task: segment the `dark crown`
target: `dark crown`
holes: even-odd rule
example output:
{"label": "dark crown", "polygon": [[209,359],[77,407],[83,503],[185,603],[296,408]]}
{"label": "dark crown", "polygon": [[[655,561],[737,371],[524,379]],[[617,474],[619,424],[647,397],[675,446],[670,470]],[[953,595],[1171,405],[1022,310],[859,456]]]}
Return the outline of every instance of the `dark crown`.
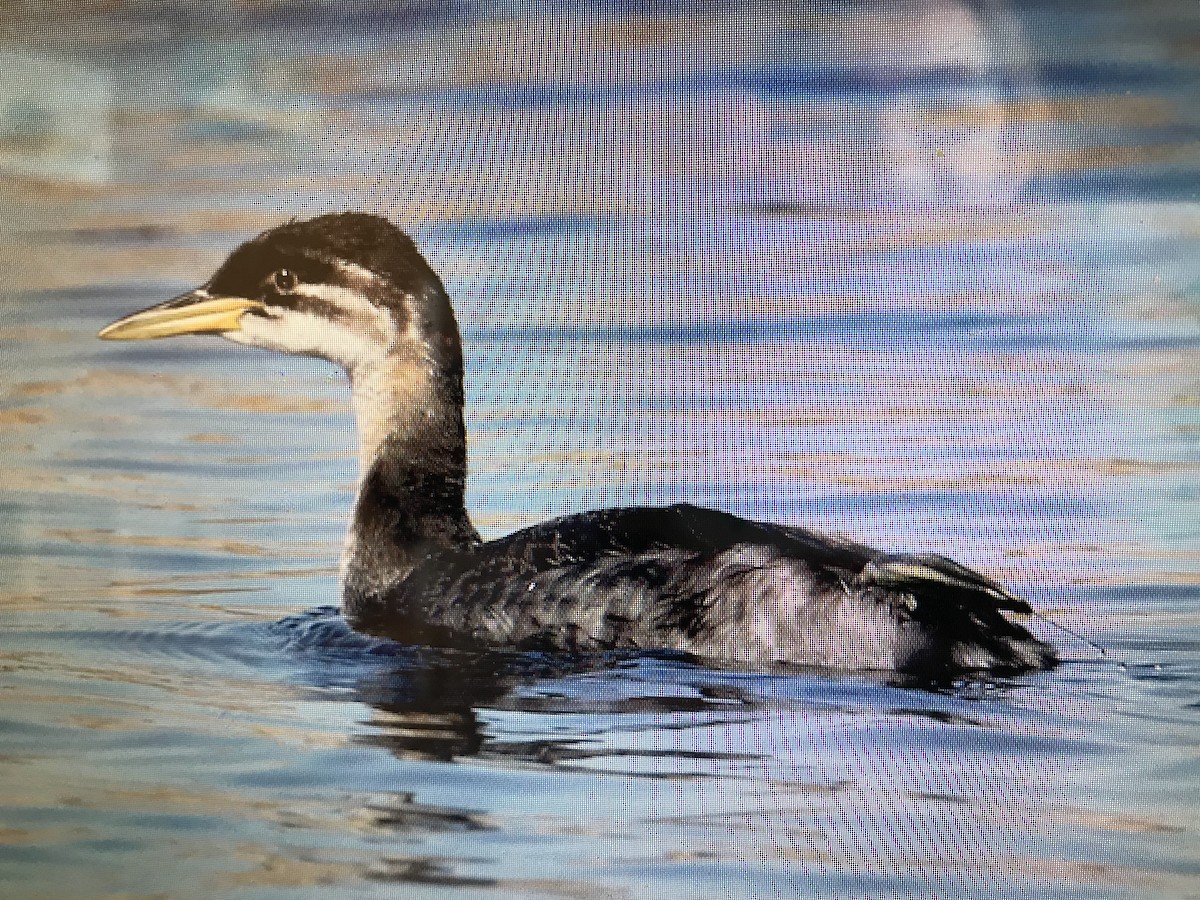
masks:
{"label": "dark crown", "polygon": [[418,296],[445,293],[442,283],[409,237],[387,219],[370,214],[350,212],[326,215],[303,221],[292,221],[267,231],[238,247],[212,278],[209,288],[215,293],[238,295],[257,288],[272,272],[284,268],[294,271],[303,281],[315,282],[337,281],[336,262],[350,263],[368,270],[387,281],[397,291]]}

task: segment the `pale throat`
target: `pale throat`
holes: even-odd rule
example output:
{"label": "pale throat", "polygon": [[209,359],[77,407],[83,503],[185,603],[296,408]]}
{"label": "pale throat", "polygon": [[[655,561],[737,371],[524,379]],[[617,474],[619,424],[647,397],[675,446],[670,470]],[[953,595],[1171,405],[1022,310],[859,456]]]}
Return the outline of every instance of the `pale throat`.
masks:
{"label": "pale throat", "polygon": [[[378,528],[373,528],[372,510],[378,511],[374,503],[363,504],[369,491],[396,485],[402,492],[406,484],[405,469],[419,482],[433,464],[437,474],[445,474],[461,493],[465,471],[465,437],[462,433],[461,411],[439,393],[437,371],[425,354],[415,347],[393,348],[388,355],[356,367],[349,374],[359,442],[359,470],[355,489],[356,515],[343,549],[340,571],[345,584],[353,577],[362,578],[381,565],[394,577],[400,572],[405,558],[401,546],[391,547],[396,535],[385,528],[382,545]],[[394,498],[410,510],[422,507],[421,498],[401,494]],[[474,534],[460,506],[448,512],[463,518],[464,541]],[[379,471],[387,473],[380,482]]]}
{"label": "pale throat", "polygon": [[359,447],[359,487],[382,452],[389,436],[418,433],[440,414],[432,385],[435,376],[430,364],[421,354],[402,347],[377,360],[355,368],[350,376]]}

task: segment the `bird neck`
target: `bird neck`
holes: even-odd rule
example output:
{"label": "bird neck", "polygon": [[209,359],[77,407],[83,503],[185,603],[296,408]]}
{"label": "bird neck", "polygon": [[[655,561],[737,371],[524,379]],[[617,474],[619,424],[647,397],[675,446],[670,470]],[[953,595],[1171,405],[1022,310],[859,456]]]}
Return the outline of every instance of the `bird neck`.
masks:
{"label": "bird neck", "polygon": [[415,348],[402,348],[350,372],[352,393],[359,434],[360,473],[354,519],[343,559],[344,590],[347,596],[376,596],[409,574],[420,559],[436,548],[470,546],[480,540],[465,510],[466,450],[461,367],[439,365]]}

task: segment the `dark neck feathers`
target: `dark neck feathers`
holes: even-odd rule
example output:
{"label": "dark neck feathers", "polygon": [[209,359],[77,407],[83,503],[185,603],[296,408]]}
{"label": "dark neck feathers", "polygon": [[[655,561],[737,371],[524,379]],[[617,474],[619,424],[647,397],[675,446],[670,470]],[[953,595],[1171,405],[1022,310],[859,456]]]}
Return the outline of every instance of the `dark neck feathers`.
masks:
{"label": "dark neck feathers", "polygon": [[461,355],[449,361],[429,353],[421,344],[404,342],[378,364],[350,374],[360,440],[360,480],[354,517],[343,562],[344,590],[348,611],[370,601],[407,576],[427,554],[437,549],[471,546],[481,541],[465,510],[467,461]]}

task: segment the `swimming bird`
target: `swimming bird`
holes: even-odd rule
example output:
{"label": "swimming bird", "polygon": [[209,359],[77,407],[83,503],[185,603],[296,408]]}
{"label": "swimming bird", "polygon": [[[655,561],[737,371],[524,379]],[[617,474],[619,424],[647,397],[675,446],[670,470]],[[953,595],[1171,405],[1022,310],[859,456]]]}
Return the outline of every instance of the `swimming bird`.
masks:
{"label": "swimming bird", "polygon": [[465,508],[467,465],[462,344],[447,290],[411,239],[386,218],[349,211],[282,224],[238,246],[204,286],[114,322],[99,333],[106,340],[133,340],[208,333],[245,345],[324,358],[341,367],[349,377],[358,432],[360,471],[354,514],[342,562],[343,614],[358,629],[416,644],[472,648],[676,652],[719,664],[763,669],[785,664],[847,670],[952,673],[974,670],[1020,671],[1053,666],[1056,652],[1019,623],[1033,609],[999,584],[938,554],[893,554],[805,528],[760,522],[693,505],[602,509],[553,519],[494,540],[482,541]]}

